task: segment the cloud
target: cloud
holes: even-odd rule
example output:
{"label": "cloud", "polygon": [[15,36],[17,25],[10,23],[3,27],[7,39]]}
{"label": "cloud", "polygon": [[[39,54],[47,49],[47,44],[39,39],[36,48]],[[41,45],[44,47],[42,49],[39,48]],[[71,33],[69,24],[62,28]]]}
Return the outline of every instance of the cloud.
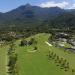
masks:
{"label": "cloud", "polygon": [[55,6],[62,8],[64,8],[69,5],[69,3],[65,1],[56,3],[57,2],[51,1],[43,3],[42,2],[39,6],[44,8],[45,7],[57,7]]}
{"label": "cloud", "polygon": [[71,9],[75,9],[75,3],[73,4],[68,8]]}

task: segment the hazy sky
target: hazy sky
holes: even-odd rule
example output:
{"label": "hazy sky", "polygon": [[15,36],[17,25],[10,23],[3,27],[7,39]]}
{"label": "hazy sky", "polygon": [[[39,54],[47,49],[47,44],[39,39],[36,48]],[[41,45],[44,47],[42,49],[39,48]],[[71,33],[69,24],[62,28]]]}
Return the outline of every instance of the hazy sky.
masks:
{"label": "hazy sky", "polygon": [[71,9],[75,9],[75,0],[0,0],[0,12],[6,12],[18,7],[18,6],[27,4],[28,3],[32,4],[30,5],[35,5],[43,7],[53,7],[57,6],[61,8],[68,9],[66,8]]}

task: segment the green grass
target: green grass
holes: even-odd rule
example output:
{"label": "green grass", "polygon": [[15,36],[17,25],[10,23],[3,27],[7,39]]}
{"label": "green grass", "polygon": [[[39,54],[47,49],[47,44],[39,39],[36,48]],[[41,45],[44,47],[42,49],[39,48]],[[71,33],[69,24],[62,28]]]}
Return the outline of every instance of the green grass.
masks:
{"label": "green grass", "polygon": [[[73,69],[71,68],[75,69],[75,54],[68,52],[66,52],[62,49],[64,48],[59,48],[52,46],[50,47],[44,42],[48,40],[48,37],[51,35],[47,34],[43,33],[44,34],[38,34],[34,36],[32,36],[26,39],[28,40],[33,37],[37,40],[38,44],[37,42],[37,45],[28,46],[21,47],[19,46],[20,42],[20,40],[18,40],[15,42],[16,46],[15,49],[16,47],[16,51],[18,55],[17,68],[17,72],[18,70],[19,75],[72,75],[71,69]],[[57,64],[53,61],[55,60],[48,60],[48,56],[47,55],[50,49],[51,52],[52,51],[57,54],[60,58],[62,57],[67,60],[70,64],[70,70],[66,72],[62,69],[60,69],[60,66],[56,66]],[[0,61],[1,59],[0,64],[0,75],[7,75],[6,71],[7,59],[7,53],[8,47],[6,46],[4,47],[0,47]],[[35,46],[37,46],[38,50],[35,52],[27,52],[29,51],[33,51],[34,47]]]}
{"label": "green grass", "polygon": [[[58,65],[57,67],[53,60],[48,60],[47,53],[48,55],[49,50],[51,50],[57,54],[61,57],[63,57],[67,59],[69,62],[70,60],[71,67],[74,68],[73,66],[75,61],[74,58],[75,60],[74,54],[71,54],[71,55],[63,51],[62,49],[56,48],[54,46],[50,47],[46,44],[45,45],[45,41],[47,41],[49,36],[49,34],[38,34],[34,36],[31,36],[33,37],[38,41],[37,48],[38,46],[38,51],[33,53],[28,52],[28,50],[32,50],[34,46],[29,46],[31,47],[27,46],[29,47],[19,47],[17,44],[16,50],[17,48],[18,58],[18,66],[19,70],[18,68],[19,72],[19,75],[71,75],[72,74],[71,71],[69,71],[65,72],[64,70],[60,69],[60,68]],[[18,44],[19,44],[19,41],[15,42]],[[29,38],[27,39],[31,39],[30,38],[32,37]]]}
{"label": "green grass", "polygon": [[7,75],[7,71],[6,73],[7,69],[6,71],[7,65],[7,48],[8,50],[7,46],[3,47],[0,47],[0,75]]}
{"label": "green grass", "polygon": [[70,67],[74,69],[75,69],[75,54],[71,52],[65,51],[61,48],[57,48],[53,46],[54,47],[50,47],[50,50],[54,52],[61,57],[65,59],[70,63]]}

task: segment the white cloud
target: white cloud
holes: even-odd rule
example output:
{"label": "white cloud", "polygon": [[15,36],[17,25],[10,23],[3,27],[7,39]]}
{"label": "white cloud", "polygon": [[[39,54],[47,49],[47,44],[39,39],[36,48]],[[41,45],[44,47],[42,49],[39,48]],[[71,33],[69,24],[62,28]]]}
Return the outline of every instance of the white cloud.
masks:
{"label": "white cloud", "polygon": [[69,3],[65,1],[56,3],[57,2],[51,1],[43,3],[42,4],[41,2],[40,7],[57,7],[55,6],[62,8],[64,8],[69,5]]}
{"label": "white cloud", "polygon": [[68,8],[71,9],[75,9],[75,3],[73,4]]}

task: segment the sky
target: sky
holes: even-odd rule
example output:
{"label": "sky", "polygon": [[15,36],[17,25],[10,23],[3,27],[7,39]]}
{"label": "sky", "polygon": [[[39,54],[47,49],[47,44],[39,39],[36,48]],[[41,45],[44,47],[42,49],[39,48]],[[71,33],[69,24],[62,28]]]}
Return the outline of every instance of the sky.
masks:
{"label": "sky", "polygon": [[35,6],[39,6],[43,8],[46,7],[56,7],[57,6],[63,9],[75,9],[75,0],[0,0],[0,12],[7,12],[18,7],[22,5],[24,5],[28,3],[34,6],[35,4]]}

